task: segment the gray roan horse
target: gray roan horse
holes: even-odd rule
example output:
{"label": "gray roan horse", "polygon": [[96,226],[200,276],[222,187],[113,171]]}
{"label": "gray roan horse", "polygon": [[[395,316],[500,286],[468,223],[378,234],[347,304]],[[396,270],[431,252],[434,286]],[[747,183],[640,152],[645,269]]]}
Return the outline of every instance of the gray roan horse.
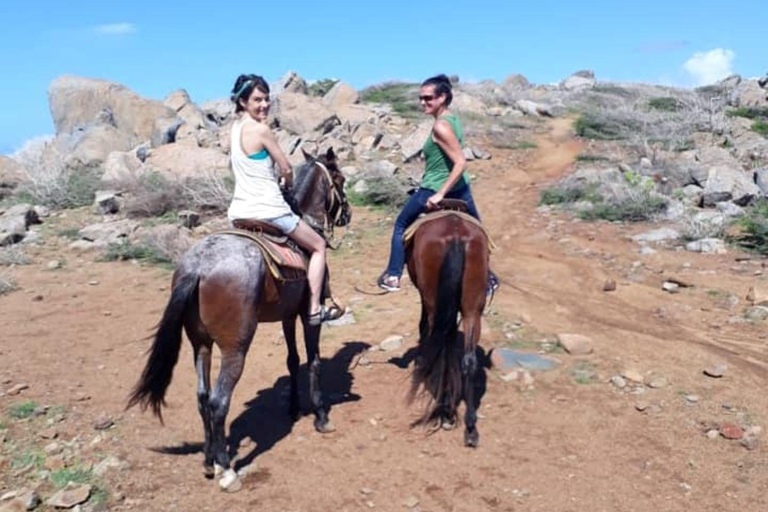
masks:
{"label": "gray roan horse", "polygon": [[[319,326],[310,326],[308,322],[309,288],[306,279],[277,283],[279,300],[270,299],[263,289],[268,271],[258,246],[246,238],[230,234],[212,234],[200,241],[184,255],[173,276],[172,293],[157,329],[142,376],[129,398],[128,407],[139,404],[144,409],[151,407],[155,415],[162,421],[161,407],[180,351],[182,326],[186,332],[193,348],[198,381],[197,391],[198,405],[205,433],[204,452],[205,475],[211,479],[215,474],[214,463],[224,471],[219,483],[225,490],[236,490],[240,484],[236,473],[231,469],[225,434],[225,423],[233,390],[242,373],[247,352],[259,322],[282,322],[288,353],[287,364],[290,375],[290,415],[295,421],[300,411],[297,383],[299,364],[295,329],[297,316],[302,319],[308,361],[311,404],[315,417],[314,424],[317,431],[328,432],[334,429],[330,422],[320,387]],[[296,174],[292,206],[301,211],[305,220],[325,236],[336,226],[344,226],[350,221],[351,213],[344,192],[344,177],[338,168],[333,149],[317,159],[310,157]],[[210,386],[211,353],[215,342],[221,353],[221,369],[214,386]]]}

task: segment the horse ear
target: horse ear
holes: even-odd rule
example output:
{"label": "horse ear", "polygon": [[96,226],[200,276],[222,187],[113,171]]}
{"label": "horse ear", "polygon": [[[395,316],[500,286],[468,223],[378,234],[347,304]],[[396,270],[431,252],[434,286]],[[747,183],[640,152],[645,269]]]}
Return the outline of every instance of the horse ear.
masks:
{"label": "horse ear", "polygon": [[315,159],[315,157],[309,153],[302,147],[301,149],[305,159],[307,162],[311,161]]}
{"label": "horse ear", "polygon": [[326,153],[326,160],[329,162],[334,162],[336,161],[336,157],[335,152],[334,152],[332,147],[329,147]]}

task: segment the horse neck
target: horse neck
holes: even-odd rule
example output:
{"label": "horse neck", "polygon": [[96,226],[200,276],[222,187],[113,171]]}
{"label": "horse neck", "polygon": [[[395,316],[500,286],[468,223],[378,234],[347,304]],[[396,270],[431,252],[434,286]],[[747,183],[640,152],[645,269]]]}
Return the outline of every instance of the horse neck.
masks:
{"label": "horse neck", "polygon": [[326,196],[326,181],[322,179],[321,171],[314,163],[303,170],[303,174],[297,177],[298,182],[294,194],[294,199],[303,215],[308,216],[321,223],[324,221]]}

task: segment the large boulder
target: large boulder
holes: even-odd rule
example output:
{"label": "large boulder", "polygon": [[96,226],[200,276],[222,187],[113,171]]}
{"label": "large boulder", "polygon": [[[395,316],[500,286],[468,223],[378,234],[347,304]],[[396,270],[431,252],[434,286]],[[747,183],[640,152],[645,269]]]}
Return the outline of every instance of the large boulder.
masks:
{"label": "large boulder", "polygon": [[34,208],[28,204],[18,204],[1,213],[0,214],[0,246],[10,245],[21,241],[26,234],[28,227],[33,224],[37,224],[41,223],[38,215]]}
{"label": "large boulder", "polygon": [[110,244],[123,243],[127,241],[129,236],[139,227],[139,223],[135,221],[127,219],[119,220],[88,225],[77,232],[83,241],[84,240],[94,243],[98,247],[105,247]]}
{"label": "large boulder", "polygon": [[346,105],[354,104],[358,102],[359,98],[357,91],[350,85],[343,82],[337,82],[323,97],[323,104],[335,111],[340,107]]}
{"label": "large boulder", "polygon": [[233,120],[235,115],[234,110],[234,104],[229,98],[222,98],[220,99],[208,101],[200,105],[200,109],[207,120],[219,126],[225,125]]}
{"label": "large boulder", "polygon": [[[110,125],[96,125],[74,132],[74,147],[65,160],[68,167],[75,169],[86,167],[95,167],[101,165],[107,158],[109,154],[115,151],[126,151],[132,148],[133,143],[132,137]],[[71,137],[66,135],[64,137]]]}
{"label": "large boulder", "polygon": [[451,104],[451,108],[459,112],[473,114],[481,116],[487,114],[487,106],[481,99],[465,92],[460,91],[456,91],[453,96],[453,100]]}
{"label": "large boulder", "polygon": [[768,92],[760,86],[757,80],[745,80],[737,85],[731,97],[731,103],[738,107],[764,107],[768,106]]}
{"label": "large boulder", "polygon": [[229,172],[229,161],[227,155],[216,149],[193,147],[177,144],[167,144],[151,150],[144,164],[145,169],[155,171],[172,178],[184,179],[189,178],[203,178],[210,174],[224,175]]}
{"label": "large boulder", "polygon": [[744,206],[748,204],[760,195],[760,189],[755,183],[753,177],[753,173],[743,171],[740,169],[722,165],[717,165],[709,168],[708,177],[702,198],[702,205],[705,207],[714,207],[717,203],[725,201],[731,201],[737,205]]}
{"label": "large boulder", "polygon": [[337,115],[328,109],[322,102],[305,95],[289,92],[283,92],[278,98],[278,103],[275,115],[279,122],[280,127],[293,133],[300,134],[317,131],[321,133],[327,133],[341,123]]}
{"label": "large boulder", "polygon": [[552,117],[552,109],[547,105],[528,100],[524,100],[520,99],[515,103],[515,107],[524,114],[532,117],[547,116]]}
{"label": "large boulder", "polygon": [[111,124],[121,132],[132,138],[134,144],[150,139],[155,122],[159,118],[175,118],[175,112],[158,101],[143,98],[123,85],[103,80],[64,75],[51,82],[48,93],[51,113],[57,134],[72,132],[77,129],[95,124]]}
{"label": "large boulder", "polygon": [[270,91],[272,95],[282,94],[283,92],[287,92],[303,94],[307,94],[308,88],[306,81],[294,71],[289,71],[278,80],[270,84]]}
{"label": "large boulder", "polygon": [[178,89],[167,96],[163,102],[167,107],[171,108],[182,122],[176,131],[175,136],[175,141],[200,145],[198,136],[200,131],[209,129],[213,123],[207,120],[205,115],[202,110],[193,103],[188,94],[184,89]]}
{"label": "large boulder", "polygon": [[593,71],[586,70],[575,73],[561,82],[559,88],[569,91],[578,91],[590,89],[594,87],[596,83]]}
{"label": "large boulder", "polygon": [[104,172],[101,178],[102,183],[107,184],[118,184],[130,180],[137,175],[139,170],[142,166],[142,162],[136,157],[136,152],[132,151],[121,152],[121,151],[110,152],[102,167]]}
{"label": "large boulder", "polygon": [[402,156],[404,162],[408,162],[420,155],[423,146],[432,131],[433,121],[425,121],[416,126],[404,137],[400,141],[400,147]]}

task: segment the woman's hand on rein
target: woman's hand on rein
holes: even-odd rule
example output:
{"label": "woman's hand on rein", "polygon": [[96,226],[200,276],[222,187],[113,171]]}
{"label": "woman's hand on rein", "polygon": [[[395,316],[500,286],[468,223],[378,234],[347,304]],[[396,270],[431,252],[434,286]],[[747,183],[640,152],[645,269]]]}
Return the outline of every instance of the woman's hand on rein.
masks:
{"label": "woman's hand on rein", "polygon": [[432,210],[439,209],[439,203],[444,199],[444,195],[438,192],[434,194],[427,199],[426,205],[427,209]]}

